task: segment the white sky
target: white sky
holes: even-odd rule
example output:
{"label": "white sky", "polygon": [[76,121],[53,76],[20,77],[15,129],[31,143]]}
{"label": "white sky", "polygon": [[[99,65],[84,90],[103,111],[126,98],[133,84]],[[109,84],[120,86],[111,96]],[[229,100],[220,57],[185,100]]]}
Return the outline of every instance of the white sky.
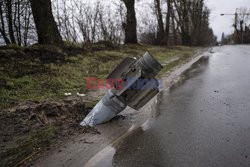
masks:
{"label": "white sky", "polygon": [[210,20],[210,25],[213,29],[214,33],[218,38],[220,41],[222,32],[223,32],[226,34],[232,33],[233,31],[233,26],[232,28],[233,20],[234,16],[220,16],[221,13],[235,13],[236,8],[246,7],[246,8],[250,9],[250,0],[206,0],[206,2],[211,11]]}

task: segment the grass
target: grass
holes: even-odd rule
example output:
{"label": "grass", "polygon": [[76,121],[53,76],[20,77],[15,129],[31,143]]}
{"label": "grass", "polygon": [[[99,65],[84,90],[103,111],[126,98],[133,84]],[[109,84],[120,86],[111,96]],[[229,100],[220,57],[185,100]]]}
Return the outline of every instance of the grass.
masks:
{"label": "grass", "polygon": [[[140,57],[148,50],[161,63],[165,63],[174,58],[178,58],[165,66],[157,77],[161,77],[175,67],[184,62],[194,54],[194,48],[180,46],[170,47],[159,46],[139,45],[124,45],[118,48],[114,48],[100,49],[95,46],[99,52],[90,47],[88,50],[79,47],[77,51],[68,53],[59,48],[48,46],[38,46],[28,47],[8,46],[0,49],[0,110],[12,107],[21,102],[29,100],[32,101],[55,100],[64,98],[64,93],[71,92],[74,96],[77,92],[84,93],[89,93],[86,89],[86,77],[96,77],[104,80],[110,72],[126,57]],[[13,136],[13,145],[5,152],[0,154],[0,166],[14,166],[21,162],[23,166],[24,160],[34,154],[49,146],[60,130],[60,128],[54,125],[45,125],[44,127],[35,129],[23,134]],[[85,108],[92,108],[98,101],[98,99],[92,99],[85,103]],[[50,62],[45,62],[42,58],[41,53],[52,58]],[[54,61],[55,56],[64,57],[59,61]]]}
{"label": "grass", "polygon": [[[64,55],[63,51],[60,49],[45,46],[39,47],[36,46],[27,48],[15,47],[8,47],[0,50],[0,56],[19,55],[17,56],[10,56],[7,61],[3,62],[1,59],[0,76],[0,109],[8,108],[13,106],[20,102],[29,100],[33,101],[56,100],[64,97],[64,93],[69,92],[76,95],[76,92],[86,93],[86,77],[95,77],[103,79],[112,71],[114,67],[120,63],[123,58],[128,57],[139,57],[143,55],[145,51],[149,51],[153,55],[162,63],[167,61],[175,57],[179,57],[179,60],[169,64],[164,68],[160,74],[163,75],[164,73],[190,57],[194,52],[193,48],[178,46],[172,47],[141,45],[124,45],[116,49],[96,51],[92,51],[90,52],[86,51],[73,56],[69,54],[66,54],[64,62],[43,63],[40,58],[32,55],[35,54],[40,50],[46,49],[50,51]],[[27,49],[29,54],[27,55]]]}
{"label": "grass", "polygon": [[0,166],[18,166],[23,165],[23,160],[27,161],[30,159],[26,160],[24,160],[28,157],[32,158],[32,154],[33,155],[38,153],[43,150],[41,148],[47,147],[51,144],[52,140],[56,135],[56,128],[53,126],[47,126],[37,130],[33,130],[28,133],[27,134],[14,137],[14,141],[15,143],[14,147],[13,144],[9,150],[1,154],[0,155],[1,160],[0,162]]}

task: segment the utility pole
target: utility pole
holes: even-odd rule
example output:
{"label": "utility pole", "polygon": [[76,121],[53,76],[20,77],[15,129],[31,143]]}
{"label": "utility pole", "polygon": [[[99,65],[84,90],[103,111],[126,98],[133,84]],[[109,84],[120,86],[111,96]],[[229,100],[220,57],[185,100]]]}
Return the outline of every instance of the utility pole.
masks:
{"label": "utility pole", "polygon": [[227,15],[231,16],[229,15],[234,15],[235,17],[235,21],[234,25],[233,25],[236,31],[238,38],[239,39],[241,40],[241,44],[245,43],[244,42],[244,35],[243,28],[244,20],[240,20],[240,25],[241,37],[239,37],[238,32],[237,26],[238,20],[238,16],[241,15],[246,15],[246,16],[250,15],[250,13],[238,13],[238,8],[236,8],[236,12],[233,14],[223,14],[223,13],[219,15],[223,16]]}

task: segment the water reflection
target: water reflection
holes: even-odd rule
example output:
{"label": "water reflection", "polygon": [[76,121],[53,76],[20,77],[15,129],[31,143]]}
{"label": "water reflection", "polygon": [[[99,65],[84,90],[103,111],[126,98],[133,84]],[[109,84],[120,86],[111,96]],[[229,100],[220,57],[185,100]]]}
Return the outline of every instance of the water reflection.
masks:
{"label": "water reflection", "polygon": [[135,132],[130,135],[124,140],[122,142],[115,146],[116,150],[116,151],[113,158],[112,165],[112,166],[117,167],[123,167],[140,166],[144,167],[145,166],[166,166],[164,162],[167,158],[166,155],[163,154],[162,149],[161,142],[157,139],[159,139],[155,134],[150,131],[145,131],[141,128],[138,128]]}
{"label": "water reflection", "polygon": [[[168,144],[172,141],[170,140],[176,141],[180,136],[173,135],[172,132],[177,131],[173,125],[172,129],[165,125],[166,120],[163,115],[163,118],[159,118],[151,125],[149,130],[140,127],[131,131],[124,136],[118,141],[114,143],[107,147],[96,155],[86,166],[115,167],[126,167],[137,166],[135,167],[153,166],[164,167],[173,163],[167,160],[173,159],[167,148],[172,146]],[[202,57],[199,61],[192,65],[190,69],[186,71],[182,74],[182,80],[170,88],[170,93],[176,88],[184,84],[189,78],[194,77],[201,73],[205,72],[207,66],[209,62],[209,57]],[[164,102],[165,105],[160,107],[159,111],[163,111],[162,107],[168,106],[166,107],[175,108],[172,106],[172,101],[170,97],[166,96],[164,91],[162,95],[164,98],[169,97]],[[176,125],[176,127],[179,127],[179,120],[180,122],[178,112],[175,120],[172,116],[172,120],[168,120],[167,122]],[[184,113],[183,118],[187,118]],[[160,130],[159,127],[163,127]]]}
{"label": "water reflection", "polygon": [[206,66],[207,67],[209,63],[209,56],[204,56],[200,58],[199,61],[195,62],[191,67],[182,74],[180,79],[177,83],[170,87],[169,91],[171,92],[172,91],[176,88],[177,88],[181,85],[185,83],[184,82],[193,77],[198,76],[198,74],[200,74],[206,71],[207,70]]}

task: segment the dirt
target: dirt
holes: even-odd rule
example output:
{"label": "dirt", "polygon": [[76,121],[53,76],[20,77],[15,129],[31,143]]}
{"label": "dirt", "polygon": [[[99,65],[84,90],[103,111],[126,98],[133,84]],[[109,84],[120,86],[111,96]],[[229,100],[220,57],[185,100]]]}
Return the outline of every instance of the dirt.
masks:
{"label": "dirt", "polygon": [[[106,93],[96,91],[87,93],[89,94],[85,97],[72,96],[64,98],[60,98],[61,100],[32,101],[28,100],[18,101],[13,99],[8,99],[8,103],[10,103],[11,108],[7,109],[0,108],[0,166],[20,166],[25,164],[32,159],[36,158],[38,154],[54,147],[61,141],[65,140],[70,136],[83,133],[92,133],[96,134],[100,133],[94,129],[82,128],[79,124],[84,117],[91,109],[100,95]],[[65,56],[73,56],[82,53],[88,49],[87,47],[71,48],[72,47],[59,48],[52,46],[43,46],[21,47],[12,45],[14,46],[8,46],[0,47],[0,69],[3,75],[0,76],[0,87],[9,90],[14,88],[6,78],[20,78],[26,76],[37,76],[45,74],[51,76],[57,75],[46,66],[47,63],[60,64],[69,63],[65,60]],[[108,44],[97,44],[95,47],[102,50]],[[43,89],[47,89],[48,85],[45,81],[41,83]],[[20,89],[24,85],[19,85]],[[4,99],[0,99],[4,103],[5,103]],[[112,60],[116,58],[112,56]],[[104,47],[99,48],[99,45]]]}
{"label": "dirt", "polygon": [[[37,102],[33,101],[17,102],[13,100],[13,108],[9,109],[0,110],[0,166],[26,166],[29,162],[34,160],[42,155],[54,152],[55,156],[61,154],[64,160],[73,159],[68,157],[78,155],[78,159],[82,159],[75,150],[81,147],[81,153],[86,155],[80,163],[84,163],[98,151],[127,131],[130,126],[140,125],[150,117],[154,117],[151,112],[152,108],[148,106],[155,102],[150,103],[140,111],[126,109],[123,114],[115,118],[108,124],[97,126],[98,129],[80,128],[79,123],[90,110],[97,101],[105,92],[104,90],[87,92],[85,97],[70,96],[61,100],[49,100]],[[29,75],[39,75],[44,73],[48,73],[53,77],[53,72],[46,68],[45,63],[67,63],[64,58],[65,54],[65,50],[63,51],[59,48],[54,48],[39,46],[35,46],[32,48],[0,48],[0,69],[13,78]],[[0,86],[10,90],[13,85],[8,84],[4,77],[0,77]],[[52,155],[49,158],[55,159],[55,166],[64,165],[65,161]],[[77,54],[83,50],[70,49],[66,50],[71,54]],[[115,56],[110,56],[102,58],[102,61],[116,60]],[[101,48],[100,45],[104,48],[108,44],[98,44],[97,50]],[[46,159],[42,166],[47,163],[51,163],[50,159]],[[4,62],[15,61],[15,63],[4,64]],[[42,88],[46,89],[46,83],[38,83],[43,84]],[[38,62],[26,64],[26,60],[30,62]],[[54,89],[59,89],[56,84]],[[64,148],[65,142],[68,147]],[[8,57],[5,52],[8,50]],[[87,46],[83,49],[88,49]]]}
{"label": "dirt", "polygon": [[[56,148],[51,151],[41,154],[39,159],[30,163],[31,166],[68,166],[77,167],[83,166],[87,164],[97,157],[102,155],[99,154],[105,153],[105,149],[111,145],[122,140],[126,135],[135,130],[139,128],[147,129],[151,123],[159,114],[157,111],[157,104],[160,102],[162,93],[161,92],[156,96],[148,103],[142,108],[138,112],[130,108],[126,108],[119,116],[112,120],[108,123],[96,126],[97,133],[94,131],[89,131],[95,133],[90,133],[80,134],[73,136],[63,143],[62,143]],[[189,68],[195,62],[200,59],[201,55],[200,56],[201,51],[187,61],[185,65],[180,66],[176,67],[173,71],[165,75],[164,79],[164,90],[166,90],[176,83],[181,79],[181,74]]]}
{"label": "dirt", "polygon": [[68,100],[67,99],[59,102],[51,102],[47,101],[38,103],[36,102],[27,102],[19,104],[17,107],[7,110],[2,111],[0,117],[0,121],[1,127],[4,127],[4,129],[1,129],[0,135],[5,137],[4,139],[8,140],[9,136],[8,133],[11,134],[16,133],[14,134],[26,132],[33,128],[37,128],[44,125],[50,125],[59,124],[66,121],[74,123],[78,121],[80,115],[81,117],[87,113],[85,110],[85,104],[79,99],[76,98]]}
{"label": "dirt", "polygon": [[[6,110],[0,112],[0,160],[1,158],[0,166],[11,166],[15,165],[24,158],[30,154],[34,153],[38,149],[42,151],[43,150],[50,146],[51,143],[55,140],[66,137],[71,134],[82,132],[83,129],[79,126],[79,123],[82,119],[91,109],[85,107],[85,102],[79,97],[71,97],[65,99],[61,101],[53,102],[48,101],[40,102],[33,102],[31,101],[20,104],[14,108]],[[20,155],[21,151],[23,153]]]}
{"label": "dirt", "polygon": [[[0,59],[1,71],[5,73],[5,75],[16,78],[22,77],[26,75],[39,75],[46,73],[53,74],[53,72],[46,67],[45,64],[48,63],[61,63],[65,62],[65,55],[59,48],[49,47],[36,46],[32,47],[22,48],[9,47],[5,46],[6,47],[0,47]],[[1,82],[7,82],[1,76]]]}

